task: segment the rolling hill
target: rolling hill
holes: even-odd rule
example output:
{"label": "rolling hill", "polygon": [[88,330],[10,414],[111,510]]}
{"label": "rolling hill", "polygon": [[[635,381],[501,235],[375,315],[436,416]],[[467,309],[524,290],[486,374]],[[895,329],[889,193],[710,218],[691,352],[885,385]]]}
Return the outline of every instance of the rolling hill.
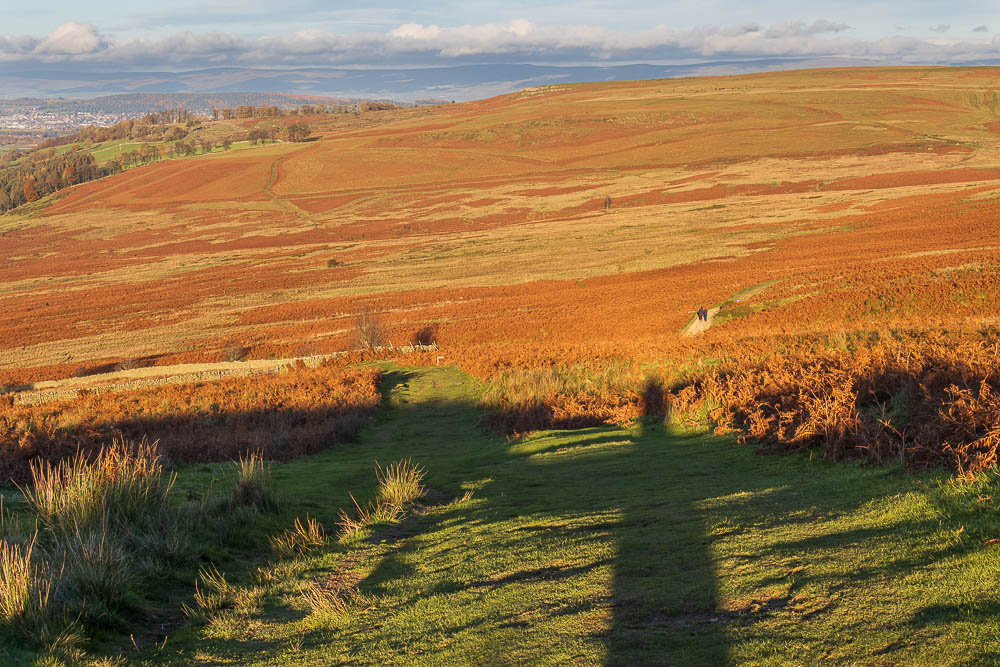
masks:
{"label": "rolling hill", "polygon": [[[936,305],[922,317],[977,325],[993,321],[991,311],[972,302],[939,301],[937,288],[981,275],[966,267],[992,263],[989,229],[999,171],[994,69],[823,70],[720,78],[556,86],[460,105],[365,114],[365,121],[316,116],[313,142],[167,161],[79,187],[30,214],[2,218],[4,275],[3,373],[21,382],[139,356],[165,363],[209,359],[235,344],[250,346],[253,356],[344,349],[354,313],[366,302],[381,312],[398,345],[421,327],[436,326],[440,342],[464,351],[540,344],[566,351],[588,345],[671,345],[692,311],[760,283],[778,281],[744,317],[726,323],[730,331],[837,329],[858,322],[875,290],[892,283],[880,300],[915,281]],[[910,320],[920,303],[881,310],[879,327]]]}

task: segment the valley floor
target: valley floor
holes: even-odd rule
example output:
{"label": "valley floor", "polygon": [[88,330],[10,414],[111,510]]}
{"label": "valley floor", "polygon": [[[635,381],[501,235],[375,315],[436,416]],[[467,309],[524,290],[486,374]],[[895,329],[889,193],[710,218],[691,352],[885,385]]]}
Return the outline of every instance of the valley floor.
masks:
{"label": "valley floor", "polygon": [[[330,527],[352,491],[360,501],[374,489],[374,464],[409,458],[427,469],[425,504],[399,522],[338,540],[322,552],[284,566],[285,583],[265,584],[243,572],[227,572],[227,577],[259,595],[260,605],[221,611],[202,626],[189,626],[128,660],[159,664],[257,664],[416,663],[455,664],[562,663],[714,665],[836,662],[866,664],[967,664],[1000,661],[1000,547],[984,544],[999,534],[995,474],[962,484],[937,471],[914,475],[900,469],[825,462],[805,456],[759,456],[729,439],[648,422],[628,429],[610,427],[540,433],[514,442],[487,436],[479,429],[475,380],[453,368],[391,368],[386,375],[387,410],[356,442],[272,468],[288,516],[309,514]],[[337,594],[343,602],[319,610],[304,603],[302,590],[309,583]],[[181,470],[180,490],[203,488],[219,467],[193,466]]]}

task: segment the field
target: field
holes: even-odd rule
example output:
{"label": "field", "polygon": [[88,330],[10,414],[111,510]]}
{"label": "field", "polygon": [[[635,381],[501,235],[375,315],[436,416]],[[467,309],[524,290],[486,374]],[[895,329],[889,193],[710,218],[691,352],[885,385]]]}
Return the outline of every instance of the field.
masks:
{"label": "field", "polygon": [[[666,655],[676,664],[837,662],[963,664],[1000,652],[996,639],[996,465],[1000,447],[999,281],[1000,101],[996,68],[880,68],[796,71],[744,76],[552,86],[470,103],[306,118],[317,138],[168,160],[71,188],[0,218],[0,375],[4,476],[28,481],[31,460],[58,461],[79,446],[94,452],[113,435],[157,438],[179,473],[178,490],[205,503],[228,460],[263,449],[285,501],[257,528],[213,558],[236,585],[202,580],[229,602],[202,612],[130,647],[107,637],[102,650],[149,662],[238,662],[249,646],[269,664],[424,660],[637,663]],[[426,469],[427,496],[356,532],[336,528],[340,510],[361,512],[374,493],[375,465],[411,458]],[[262,558],[268,537],[310,513],[332,538],[310,556]],[[358,317],[373,317],[386,348],[360,353]],[[269,368],[271,363],[294,367],[276,376],[223,377],[221,370]],[[179,585],[155,604],[176,608],[191,592]],[[135,387],[135,378],[182,375],[176,384]],[[698,307],[710,309],[708,323],[695,323]]]}

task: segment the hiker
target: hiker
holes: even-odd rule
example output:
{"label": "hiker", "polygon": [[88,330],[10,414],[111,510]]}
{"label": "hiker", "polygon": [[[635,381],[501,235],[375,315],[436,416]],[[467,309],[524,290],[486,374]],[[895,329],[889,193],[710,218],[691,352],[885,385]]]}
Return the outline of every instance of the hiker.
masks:
{"label": "hiker", "polygon": [[699,309],[699,316],[701,320],[707,322],[708,320],[708,310],[703,307]]}

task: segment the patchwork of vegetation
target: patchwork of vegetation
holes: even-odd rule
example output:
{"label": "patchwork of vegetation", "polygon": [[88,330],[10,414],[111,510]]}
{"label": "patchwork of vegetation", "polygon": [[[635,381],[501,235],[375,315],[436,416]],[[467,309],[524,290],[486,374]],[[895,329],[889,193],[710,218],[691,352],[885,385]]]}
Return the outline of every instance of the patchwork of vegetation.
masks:
{"label": "patchwork of vegetation", "polygon": [[[998,400],[997,229],[1000,183],[988,69],[906,68],[777,73],[732,79],[733,88],[698,79],[565,86],[447,107],[307,116],[316,139],[159,163],[86,185],[1,218],[0,383],[0,464],[4,475],[26,484],[23,496],[9,493],[12,526],[38,523],[38,533],[14,528],[0,555],[11,656],[117,656],[140,663],[240,662],[251,645],[255,660],[271,664],[432,662],[779,663],[816,661],[963,664],[999,654],[996,617]],[[156,470],[164,516],[183,516],[187,543],[162,587],[134,568],[135,593],[87,610],[57,572],[69,552],[100,551],[87,532],[58,541],[34,499],[76,488],[72,472],[108,459],[114,438],[158,443],[141,458]],[[13,397],[36,382],[131,366],[254,360],[340,352],[363,349],[326,365],[281,373],[104,393],[100,377],[74,400],[30,405]],[[387,355],[403,343],[435,344],[409,357],[420,369],[349,364]],[[276,123],[251,116],[214,121],[266,133],[299,123],[301,116]],[[132,613],[131,601],[160,610],[137,618],[134,644],[112,619]],[[112,552],[142,561],[144,549],[124,532]],[[710,306],[712,322],[680,336],[695,309]]]}

